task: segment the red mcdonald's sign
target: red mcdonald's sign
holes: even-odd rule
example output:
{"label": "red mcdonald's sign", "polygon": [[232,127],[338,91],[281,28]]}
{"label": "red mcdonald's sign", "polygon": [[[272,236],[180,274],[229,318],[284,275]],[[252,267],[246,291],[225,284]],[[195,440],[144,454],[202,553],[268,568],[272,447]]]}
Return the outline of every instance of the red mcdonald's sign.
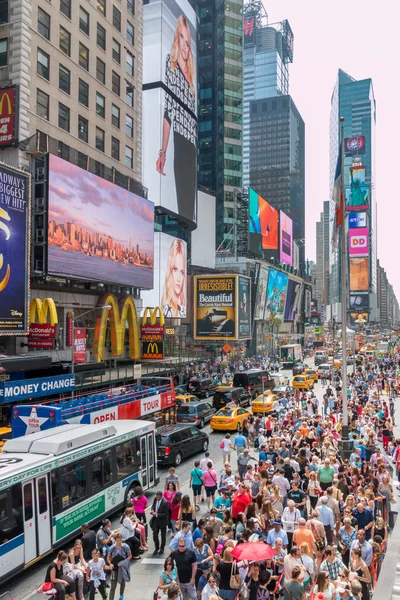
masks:
{"label": "red mcdonald's sign", "polygon": [[0,88],[0,147],[12,146],[16,144],[18,136],[17,131],[17,118],[16,109],[17,89],[16,85],[11,87]]}

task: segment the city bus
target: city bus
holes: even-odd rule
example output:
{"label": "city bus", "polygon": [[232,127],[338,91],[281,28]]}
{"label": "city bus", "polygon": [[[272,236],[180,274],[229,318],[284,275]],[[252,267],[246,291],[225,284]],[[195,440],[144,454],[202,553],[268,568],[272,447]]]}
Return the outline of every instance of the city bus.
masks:
{"label": "city bus", "polygon": [[77,536],[83,523],[95,524],[128,504],[136,486],[141,485],[145,491],[158,483],[155,443],[155,422],[139,420],[131,421],[127,420],[104,424],[81,425],[77,424],[65,425],[55,430],[42,431],[6,441],[0,459],[0,583],[31,565],[57,548],[67,549],[69,541]]}

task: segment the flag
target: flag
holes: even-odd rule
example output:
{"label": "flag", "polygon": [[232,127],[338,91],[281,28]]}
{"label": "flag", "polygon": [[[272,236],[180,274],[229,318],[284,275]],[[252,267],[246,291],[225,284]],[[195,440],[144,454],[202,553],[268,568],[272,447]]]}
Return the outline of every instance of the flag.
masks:
{"label": "flag", "polygon": [[333,201],[335,204],[335,214],[332,235],[332,245],[337,249],[338,240],[337,236],[338,232],[338,227],[343,224],[343,207],[344,200],[342,190],[342,180],[343,176],[342,169],[342,145],[341,143],[339,150],[335,174],[332,197]]}

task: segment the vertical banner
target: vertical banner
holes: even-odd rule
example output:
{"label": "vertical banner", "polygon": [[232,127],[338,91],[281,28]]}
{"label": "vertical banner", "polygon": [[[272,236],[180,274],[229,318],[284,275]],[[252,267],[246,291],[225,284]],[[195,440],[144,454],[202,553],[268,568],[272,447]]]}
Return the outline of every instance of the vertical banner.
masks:
{"label": "vertical banner", "polygon": [[28,236],[30,185],[30,175],[20,170],[0,163],[0,335],[21,335],[27,332],[28,326],[28,287],[30,275],[29,268],[29,245]]}
{"label": "vertical banner", "polygon": [[240,340],[251,339],[251,300],[250,296],[251,284],[251,279],[247,277],[239,275],[238,277],[237,294],[238,292],[237,305],[238,314],[237,317],[237,338]]}
{"label": "vertical banner", "polygon": [[74,363],[86,363],[86,355],[87,335],[86,328],[74,328]]}
{"label": "vertical banner", "polygon": [[69,312],[68,311],[66,322],[66,346],[71,347],[72,345],[72,337],[73,317],[73,313]]}
{"label": "vertical banner", "polygon": [[16,145],[18,140],[18,125],[17,120],[18,112],[16,108],[18,87],[13,85],[12,87],[0,88],[0,147],[7,147]]}

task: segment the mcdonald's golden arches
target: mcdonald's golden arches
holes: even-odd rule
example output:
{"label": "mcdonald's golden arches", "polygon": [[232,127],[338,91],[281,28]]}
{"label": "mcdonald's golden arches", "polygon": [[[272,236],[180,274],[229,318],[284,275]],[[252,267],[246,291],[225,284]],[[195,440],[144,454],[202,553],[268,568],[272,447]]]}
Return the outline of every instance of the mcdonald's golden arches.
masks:
{"label": "mcdonald's golden arches", "polygon": [[111,310],[103,309],[101,317],[97,319],[96,323],[94,340],[92,352],[97,361],[100,362],[104,360],[107,326],[108,318],[110,323],[111,337],[111,350],[113,356],[122,356],[124,352],[124,345],[126,322],[128,322],[129,336],[129,355],[131,359],[140,359],[139,329],[136,308],[133,298],[131,296],[123,297],[118,300],[113,294],[106,294],[100,301],[100,305],[111,305]]}
{"label": "mcdonald's golden arches", "polygon": [[51,298],[46,298],[42,301],[39,297],[31,300],[30,304],[29,313],[29,324],[37,323],[44,324],[48,322],[48,316],[50,320],[49,323],[51,325],[58,325],[58,315],[56,306],[54,300]]}

